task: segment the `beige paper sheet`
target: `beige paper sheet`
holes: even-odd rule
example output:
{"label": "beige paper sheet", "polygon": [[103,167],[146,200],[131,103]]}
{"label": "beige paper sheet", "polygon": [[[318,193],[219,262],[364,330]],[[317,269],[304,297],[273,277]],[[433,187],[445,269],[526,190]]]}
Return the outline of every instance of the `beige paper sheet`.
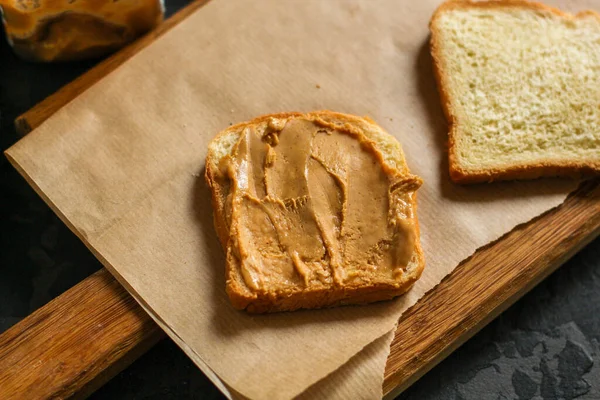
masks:
{"label": "beige paper sheet", "polygon": [[[433,82],[428,46],[428,21],[438,1],[262,0],[214,0],[64,108],[7,152],[8,157],[42,196],[140,302],[152,316],[221,389],[252,398],[290,398],[310,387],[313,396],[355,393],[354,399],[380,397],[382,375],[392,330],[400,314],[479,247],[562,202],[575,183],[556,180],[460,187],[449,183],[444,148],[446,128]],[[370,116],[403,143],[410,169],[426,181],[419,193],[419,216],[427,266],[421,279],[409,294],[395,301],[366,306],[260,316],[253,316],[231,309],[224,291],[224,258],[213,228],[209,194],[202,176],[207,143],[220,129],[261,114],[293,110],[305,111],[323,109]]]}

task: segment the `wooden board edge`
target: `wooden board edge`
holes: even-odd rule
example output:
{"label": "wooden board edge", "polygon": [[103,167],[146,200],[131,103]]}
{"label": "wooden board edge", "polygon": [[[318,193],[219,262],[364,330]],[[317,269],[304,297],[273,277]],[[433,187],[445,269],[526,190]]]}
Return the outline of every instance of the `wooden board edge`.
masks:
{"label": "wooden board edge", "polygon": [[0,335],[0,399],[21,398],[84,398],[100,387],[166,335],[139,306],[121,285],[105,269],[101,269],[30,315]]}
{"label": "wooden board edge", "polygon": [[[36,388],[43,391],[37,393],[36,398],[85,398],[111,379],[152,347],[166,335],[119,284],[105,268],[98,271],[19,322],[0,335],[0,345],[10,337],[22,344],[15,348],[0,347],[0,366],[7,357],[30,362],[28,371],[23,371],[25,375],[34,371],[40,374],[38,360],[28,359],[31,355],[26,352],[33,343],[44,343],[54,331],[38,332],[35,338],[30,336],[30,328],[36,326],[40,320],[40,316],[52,315],[72,298],[74,294],[81,294],[82,290],[96,285],[99,280],[103,280],[107,290],[113,290],[117,284],[120,291],[114,295],[120,309],[125,312],[121,316],[136,317],[139,324],[145,328],[136,332],[133,336],[124,331],[110,343],[118,349],[116,358],[103,359],[104,355],[100,354],[86,366],[85,371],[70,370],[66,353],[56,355],[55,359],[62,363],[64,367],[59,371],[51,371],[63,384],[56,386],[46,384]],[[69,102],[176,25],[210,0],[195,0],[167,19],[155,29],[131,44],[110,56],[15,119],[15,129],[19,135],[25,135],[37,127],[53,114]],[[66,333],[73,331],[76,321],[59,321],[56,329],[62,329]],[[11,398],[14,394],[10,395],[6,393],[7,385],[0,385],[0,398]],[[0,381],[6,380],[11,369],[0,369]],[[20,394],[29,396],[35,393],[28,387]],[[86,346],[86,338],[82,338],[75,343]],[[107,304],[95,304],[92,308],[103,309]],[[96,320],[87,320],[93,324],[103,322]],[[19,376],[19,381],[23,382],[23,376]]]}
{"label": "wooden board edge", "polygon": [[[600,182],[596,180],[583,183],[577,190],[570,194],[563,204],[537,218],[532,222],[517,227],[503,237],[479,250],[471,257],[463,262],[436,287],[425,295],[401,317],[390,350],[384,378],[384,394],[388,399],[399,394],[455,350],[559,267],[578,251],[600,234]],[[519,244],[539,239],[539,247],[533,251],[519,248]],[[482,290],[483,276],[501,278],[492,280],[493,284]],[[505,253],[514,254],[528,251],[519,263]],[[477,297],[480,301],[473,303],[471,299]],[[452,296],[443,296],[443,293],[452,293]],[[506,272],[516,272],[511,276]],[[439,309],[444,312],[432,312]]]}
{"label": "wooden board edge", "polygon": [[[579,251],[600,235],[600,229],[591,236],[572,249],[562,260],[557,261],[554,265],[542,274],[527,287],[510,299],[496,308],[483,319],[475,323],[471,329],[451,340],[447,346],[428,362],[415,366],[415,372],[407,379],[401,382],[395,387],[393,383],[386,386],[387,380],[384,380],[384,399],[393,399],[399,395],[449,356],[460,347],[473,337],[486,326],[514,304],[542,281],[550,275]],[[393,379],[393,375],[398,374],[398,370],[390,374],[390,380]]]}

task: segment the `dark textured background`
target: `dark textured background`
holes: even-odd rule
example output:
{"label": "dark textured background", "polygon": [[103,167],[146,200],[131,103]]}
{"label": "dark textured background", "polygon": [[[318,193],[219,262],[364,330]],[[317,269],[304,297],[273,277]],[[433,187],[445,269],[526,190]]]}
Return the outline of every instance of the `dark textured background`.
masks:
{"label": "dark textured background", "polygon": [[[600,399],[600,238],[585,249],[399,397],[403,399]],[[83,245],[59,220],[8,163],[5,157],[0,157],[0,333],[100,268],[100,264]],[[220,393],[170,340],[166,339],[94,394],[92,399],[159,399],[180,398],[221,399]],[[4,37],[0,37],[0,144],[3,151],[19,139],[12,125],[14,118],[92,66],[94,62],[54,65],[41,65],[22,62],[13,55]],[[171,14],[185,4],[188,0],[167,0],[167,13]]]}

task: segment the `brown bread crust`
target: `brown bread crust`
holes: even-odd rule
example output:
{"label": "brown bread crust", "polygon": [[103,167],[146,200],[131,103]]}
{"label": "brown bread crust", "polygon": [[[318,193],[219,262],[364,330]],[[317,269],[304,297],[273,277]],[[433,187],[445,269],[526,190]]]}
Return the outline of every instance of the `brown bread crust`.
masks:
{"label": "brown bread crust", "polygon": [[[362,304],[390,299],[406,292],[421,275],[424,267],[424,257],[419,237],[419,228],[417,215],[416,193],[412,205],[415,215],[415,226],[417,237],[411,263],[412,268],[410,273],[405,273],[401,280],[392,285],[385,282],[373,282],[368,285],[352,285],[323,289],[306,289],[294,291],[258,294],[249,290],[244,281],[239,268],[238,261],[228,245],[229,237],[229,228],[226,218],[226,199],[229,188],[225,181],[219,178],[218,169],[218,156],[209,144],[209,150],[206,160],[205,179],[211,190],[215,227],[221,244],[226,251],[226,291],[234,307],[253,313],[259,313],[328,307],[341,305]],[[319,111],[305,114],[293,112],[265,115],[243,123],[232,126],[218,134],[213,140],[216,144],[225,135],[242,131],[246,126],[263,124],[272,118],[304,118],[312,120],[318,118],[329,121],[349,123],[355,126],[364,126],[384,132],[381,128],[368,119],[329,111]],[[399,171],[409,173],[401,151],[394,157]],[[388,140],[396,142],[394,138],[386,133]]]}

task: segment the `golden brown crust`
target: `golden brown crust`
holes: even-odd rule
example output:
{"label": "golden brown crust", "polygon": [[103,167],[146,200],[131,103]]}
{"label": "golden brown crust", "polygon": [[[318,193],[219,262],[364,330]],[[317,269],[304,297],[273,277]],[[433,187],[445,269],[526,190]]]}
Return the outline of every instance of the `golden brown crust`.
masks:
{"label": "golden brown crust", "polygon": [[448,77],[440,51],[440,32],[437,25],[438,20],[443,13],[450,10],[478,8],[504,9],[509,8],[523,8],[534,10],[550,12],[558,16],[569,19],[574,19],[592,16],[600,20],[600,14],[590,10],[583,11],[573,15],[541,3],[522,0],[493,0],[485,1],[459,0],[448,0],[437,8],[430,21],[430,30],[431,34],[430,43],[434,74],[444,113],[449,125],[448,145],[449,171],[451,180],[456,183],[467,184],[505,180],[535,179],[542,177],[572,177],[576,178],[589,175],[595,175],[600,173],[600,163],[563,162],[551,161],[517,165],[506,168],[488,168],[484,170],[466,170],[461,167],[456,154],[457,149],[456,140],[458,135],[456,123],[456,113],[453,108],[449,91]]}
{"label": "golden brown crust", "polygon": [[[290,291],[283,293],[271,293],[258,295],[247,288],[240,273],[237,259],[229,249],[226,256],[226,290],[232,304],[236,309],[244,309],[252,313],[260,313],[336,306],[340,305],[361,304],[390,299],[406,292],[421,275],[424,268],[424,256],[420,242],[418,218],[416,216],[416,192],[413,198],[413,207],[415,215],[415,227],[417,238],[411,263],[413,269],[405,274],[406,279],[398,284],[374,283],[365,286],[353,285],[347,285],[341,288],[333,288]],[[218,164],[217,155],[212,151],[210,144],[206,161],[205,178],[208,185],[211,189],[215,228],[220,241],[224,249],[228,249],[229,231],[226,220],[225,209],[225,200],[228,189],[223,181],[218,178],[218,172],[215,168]],[[240,132],[247,126],[266,122],[273,118],[286,118],[295,117],[331,119],[348,123],[361,124],[368,124],[383,132],[372,120],[329,111],[318,111],[305,114],[293,112],[264,115],[247,122],[232,126],[218,134],[213,140],[214,143],[224,136],[236,132]],[[408,172],[403,155],[400,149],[397,161],[400,170]]]}

